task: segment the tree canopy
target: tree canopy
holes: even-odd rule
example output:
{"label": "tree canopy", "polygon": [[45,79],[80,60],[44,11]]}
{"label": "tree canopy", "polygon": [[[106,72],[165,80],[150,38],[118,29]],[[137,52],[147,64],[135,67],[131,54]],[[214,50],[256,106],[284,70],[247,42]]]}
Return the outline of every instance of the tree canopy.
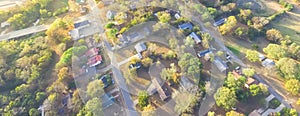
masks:
{"label": "tree canopy", "polygon": [[287,52],[286,49],[282,48],[280,45],[274,44],[270,44],[265,48],[262,50],[266,53],[269,58],[278,60],[279,59],[287,56]]}
{"label": "tree canopy", "polygon": [[287,90],[287,92],[288,90],[291,94],[296,95],[299,93],[300,89],[300,82],[296,79],[291,79],[287,81],[286,80],[285,87]]}
{"label": "tree canopy", "polygon": [[224,108],[225,110],[229,110],[236,105],[237,101],[235,92],[226,87],[222,87],[221,89],[220,87],[214,96],[217,105]]}
{"label": "tree canopy", "polygon": [[246,53],[246,57],[249,61],[254,62],[259,61],[259,59],[258,52],[253,50],[247,50]]}

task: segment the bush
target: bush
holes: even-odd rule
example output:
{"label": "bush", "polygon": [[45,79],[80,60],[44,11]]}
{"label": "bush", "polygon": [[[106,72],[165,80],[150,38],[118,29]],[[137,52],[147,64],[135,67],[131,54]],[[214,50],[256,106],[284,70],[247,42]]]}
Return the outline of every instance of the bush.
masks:
{"label": "bush", "polygon": [[66,8],[61,8],[56,10],[56,11],[53,12],[53,16],[57,16],[67,12],[68,11],[68,7],[64,7]]}
{"label": "bush", "polygon": [[274,109],[278,107],[281,103],[278,99],[274,98],[270,101],[269,106],[270,108]]}
{"label": "bush", "polygon": [[111,22],[107,24],[106,23],[105,28],[110,29],[114,26],[115,26],[115,24]]}

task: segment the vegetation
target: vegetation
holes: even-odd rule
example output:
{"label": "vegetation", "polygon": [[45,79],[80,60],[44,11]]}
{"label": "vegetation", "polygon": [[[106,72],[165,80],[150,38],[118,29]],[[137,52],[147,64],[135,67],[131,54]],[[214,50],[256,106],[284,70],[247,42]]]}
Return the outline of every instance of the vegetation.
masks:
{"label": "vegetation", "polygon": [[221,87],[223,88],[218,89],[217,93],[214,96],[217,105],[224,108],[225,110],[229,110],[233,107],[234,107],[237,102],[237,98],[235,92],[226,87]]}
{"label": "vegetation", "polygon": [[226,22],[226,23],[221,26],[219,27],[221,28],[219,28],[222,35],[224,35],[230,32],[237,24],[237,18],[236,20],[235,16],[229,16]]}
{"label": "vegetation", "polygon": [[184,54],[183,54],[178,62],[179,67],[180,65],[181,71],[182,72],[183,72],[187,74],[187,76],[192,77],[194,79],[199,80],[200,78],[199,72],[201,71],[201,64],[200,60],[196,57],[192,56],[190,53],[186,53]]}
{"label": "vegetation", "polygon": [[259,61],[259,59],[258,52],[253,50],[247,50],[246,53],[246,57],[249,61],[254,62]]}
{"label": "vegetation", "polygon": [[246,116],[244,114],[231,110],[231,111],[226,113],[226,116]]}
{"label": "vegetation", "polygon": [[149,105],[149,96],[147,92],[145,91],[140,91],[138,94],[138,102],[139,106],[143,109]]}
{"label": "vegetation", "polygon": [[287,92],[288,90],[291,94],[296,95],[299,93],[300,89],[300,82],[298,80],[294,79],[289,79],[287,82],[286,80],[285,87],[287,90]]}
{"label": "vegetation", "polygon": [[59,43],[70,42],[71,40],[71,36],[69,35],[69,31],[73,29],[74,27],[73,28],[74,24],[73,26],[73,20],[69,18],[59,18],[57,19],[52,23],[50,27],[46,32],[46,34],[49,40],[49,42],[51,42],[55,45]]}

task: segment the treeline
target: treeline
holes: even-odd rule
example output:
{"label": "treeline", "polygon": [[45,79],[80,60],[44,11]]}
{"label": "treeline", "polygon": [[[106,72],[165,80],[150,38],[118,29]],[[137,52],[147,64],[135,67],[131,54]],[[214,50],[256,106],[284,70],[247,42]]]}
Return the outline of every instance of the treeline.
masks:
{"label": "treeline", "polygon": [[53,54],[47,45],[44,37],[37,37],[35,38],[29,38],[26,40],[18,40],[4,41],[0,42],[0,88],[0,104],[1,108],[0,113],[6,115],[27,115],[28,111],[33,107],[38,107],[37,105],[41,103],[45,97],[45,93],[43,93],[43,81],[45,77],[44,73],[46,73],[48,68],[51,63]]}
{"label": "treeline", "polygon": [[5,11],[0,11],[0,15],[1,15],[0,21],[2,22],[6,21],[10,23],[11,27],[15,29],[22,29],[30,26],[39,19],[43,20],[53,16],[56,16],[64,13],[68,11],[67,3],[66,5],[63,6],[65,7],[55,9],[54,10],[53,5],[55,2],[59,2],[61,1],[51,0],[33,0],[31,1],[27,0],[19,9],[15,9],[15,8]]}

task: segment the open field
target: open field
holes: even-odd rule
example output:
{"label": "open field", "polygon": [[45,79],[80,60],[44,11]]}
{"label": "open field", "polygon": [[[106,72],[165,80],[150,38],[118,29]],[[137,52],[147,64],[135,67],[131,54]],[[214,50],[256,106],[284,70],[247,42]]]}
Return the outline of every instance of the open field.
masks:
{"label": "open field", "polygon": [[291,11],[293,12],[288,12],[286,16],[279,20],[271,23],[273,27],[279,30],[285,35],[289,35],[291,37],[292,41],[297,42],[295,43],[300,44],[300,10],[299,6],[297,7],[295,7],[295,9]]}

